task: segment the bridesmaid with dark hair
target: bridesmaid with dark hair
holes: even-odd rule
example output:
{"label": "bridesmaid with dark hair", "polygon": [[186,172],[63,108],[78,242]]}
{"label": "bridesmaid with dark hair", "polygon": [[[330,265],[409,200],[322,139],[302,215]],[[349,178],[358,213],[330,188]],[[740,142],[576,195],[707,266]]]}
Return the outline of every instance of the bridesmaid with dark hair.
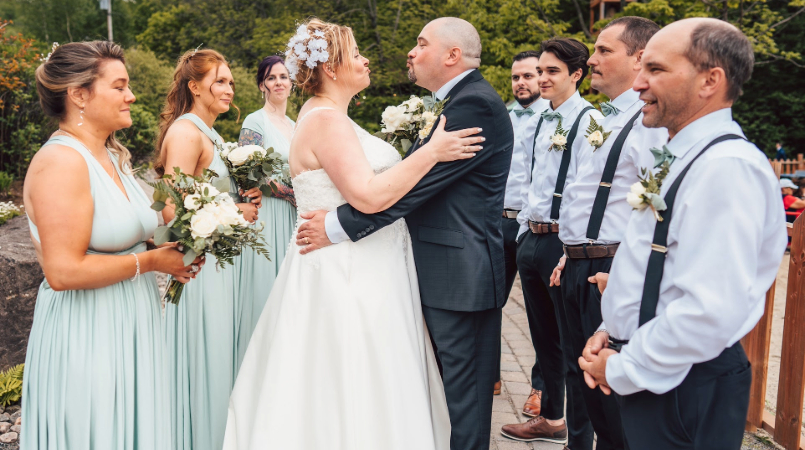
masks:
{"label": "bridesmaid with dark hair", "polygon": [[[243,303],[243,315],[240,322],[240,340],[245,344],[239,347],[239,361],[242,360],[248,342],[259,318],[285,256],[295,224],[297,215],[293,190],[277,180],[279,192],[270,198],[264,197],[258,215],[265,224],[263,234],[271,252],[271,261],[249,249],[244,250],[242,257],[241,281],[239,294]],[[265,105],[245,118],[238,142],[240,146],[254,144],[281,154],[287,164],[294,123],[286,114],[288,99],[292,87],[288,71],[282,58],[278,56],[268,56],[260,63],[257,75],[257,85],[265,99]]]}

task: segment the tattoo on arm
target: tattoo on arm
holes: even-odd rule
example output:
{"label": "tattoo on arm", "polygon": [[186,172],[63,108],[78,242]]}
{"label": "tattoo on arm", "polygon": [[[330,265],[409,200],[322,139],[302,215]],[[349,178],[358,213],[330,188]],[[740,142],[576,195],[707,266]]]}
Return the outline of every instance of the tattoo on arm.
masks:
{"label": "tattoo on arm", "polygon": [[256,132],[256,131],[245,128],[241,129],[241,130],[238,142],[238,146],[253,145],[263,145],[263,138],[261,134]]}
{"label": "tattoo on arm", "polygon": [[290,202],[294,207],[296,206],[295,197],[293,189],[279,182],[276,182],[275,181],[278,193],[271,195],[274,197]]}

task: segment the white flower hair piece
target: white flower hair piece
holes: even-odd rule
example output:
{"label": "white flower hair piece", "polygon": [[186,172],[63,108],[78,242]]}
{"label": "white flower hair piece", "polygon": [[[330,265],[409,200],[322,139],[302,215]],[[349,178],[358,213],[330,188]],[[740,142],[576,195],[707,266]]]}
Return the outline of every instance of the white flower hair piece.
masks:
{"label": "white flower hair piece", "polygon": [[53,42],[51,49],[51,51],[45,57],[41,58],[41,61],[44,62],[48,62],[51,56],[59,46],[59,43],[57,42]]}
{"label": "white flower hair piece", "polygon": [[324,39],[325,33],[319,29],[311,33],[305,25],[300,25],[297,29],[295,35],[289,40],[285,56],[285,64],[291,79],[298,82],[297,77],[302,62],[311,69],[315,68],[319,62],[324,63],[328,61],[330,56],[327,50],[328,42]]}

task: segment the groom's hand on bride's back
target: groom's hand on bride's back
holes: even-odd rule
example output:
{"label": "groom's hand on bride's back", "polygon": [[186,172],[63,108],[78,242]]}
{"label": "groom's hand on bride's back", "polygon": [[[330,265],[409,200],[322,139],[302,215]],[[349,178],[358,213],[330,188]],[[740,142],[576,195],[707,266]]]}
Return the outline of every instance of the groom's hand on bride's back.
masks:
{"label": "groom's hand on bride's back", "polygon": [[318,210],[299,214],[301,218],[308,220],[299,227],[296,238],[296,243],[300,248],[300,254],[306,254],[315,250],[328,246],[332,244],[327,235],[325,227],[325,217],[328,211]]}

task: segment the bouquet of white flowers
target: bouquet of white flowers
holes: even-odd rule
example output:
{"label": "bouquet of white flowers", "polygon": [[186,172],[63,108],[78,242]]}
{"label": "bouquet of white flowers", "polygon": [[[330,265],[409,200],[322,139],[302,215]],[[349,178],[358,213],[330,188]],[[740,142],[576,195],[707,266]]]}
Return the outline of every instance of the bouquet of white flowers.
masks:
{"label": "bouquet of white flowers", "polygon": [[248,145],[240,147],[233,143],[225,143],[221,156],[230,171],[230,176],[234,179],[239,188],[246,191],[257,186],[265,196],[269,196],[277,188],[268,183],[269,178],[275,177],[277,173],[281,173],[283,165],[282,155],[271,148],[267,150],[258,145]]}
{"label": "bouquet of white flowers", "polygon": [[397,145],[399,137],[400,153],[405,154],[417,138],[424,139],[429,135],[437,119],[442,112],[448,99],[437,101],[432,97],[419,97],[412,95],[410,99],[397,106],[388,106],[382,114],[382,130],[377,135],[393,145]]}
{"label": "bouquet of white flowers", "polygon": [[[250,223],[244,219],[241,212],[227,191],[229,187],[229,180],[225,178],[210,182],[218,174],[206,168],[200,177],[194,177],[181,172],[177,166],[172,175],[166,174],[159,181],[147,183],[154,188],[152,209],[160,211],[166,207],[166,199],[170,199],[175,207],[175,217],[171,222],[156,229],[154,239],[156,246],[169,242],[178,242],[184,255],[183,262],[188,265],[199,256],[207,254],[215,256],[219,269],[232,264],[234,257],[240,255],[243,247],[248,246],[268,259],[269,255],[261,232],[263,227],[250,227]],[[174,304],[178,304],[184,285],[175,280],[171,280],[165,293],[164,300]]]}

